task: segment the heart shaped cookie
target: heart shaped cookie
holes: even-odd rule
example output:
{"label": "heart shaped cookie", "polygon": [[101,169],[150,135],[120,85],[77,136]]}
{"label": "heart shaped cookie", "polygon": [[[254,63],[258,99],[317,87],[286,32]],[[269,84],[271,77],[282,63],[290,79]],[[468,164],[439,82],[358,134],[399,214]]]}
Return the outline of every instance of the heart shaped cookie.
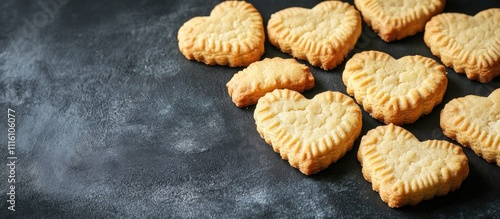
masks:
{"label": "heart shaped cookie", "polygon": [[361,33],[361,18],[358,11],[354,7],[349,4],[338,1],[325,1],[320,3],[311,9],[301,8],[297,7],[287,8],[272,14],[267,26],[268,37],[270,42],[284,52],[290,54],[294,57],[299,59],[306,60],[313,66],[318,66],[326,70],[334,68],[343,61],[344,57],[353,49]]}
{"label": "heart shaped cookie", "polygon": [[441,112],[440,117],[440,125],[445,135],[457,141],[461,144],[472,149],[478,155],[482,157],[489,162],[495,162],[500,167],[500,88],[494,91],[487,97],[483,97],[472,95],[454,99],[447,103]]}
{"label": "heart shaped cookie", "polygon": [[403,57],[397,60],[385,53],[376,51],[365,51],[354,55],[346,64],[342,77],[343,81],[347,88],[347,93],[354,96],[357,102],[363,105],[364,109],[373,117],[387,124],[392,123],[397,125],[413,123],[423,115],[429,114],[435,106],[441,103],[442,99],[447,87],[447,80],[445,67],[430,58],[416,55]]}
{"label": "heart shaped cookie", "polygon": [[224,1],[216,6],[211,12],[209,17],[195,17],[189,20],[181,26],[178,32],[178,45],[181,52],[188,60],[195,60],[210,65],[247,66],[253,62],[258,61],[264,52],[264,43],[265,37],[262,17],[258,11],[250,4],[243,1]]}
{"label": "heart shaped cookie", "polygon": [[392,208],[407,205],[415,205],[424,200],[430,199],[436,196],[440,196],[445,195],[449,192],[458,189],[463,181],[468,175],[469,171],[468,160],[461,147],[445,141],[431,140],[421,142],[412,134],[401,127],[392,124],[384,126],[380,126],[369,131],[366,135],[362,137],[357,156],[362,166],[362,173],[365,179],[372,183],[372,189],[379,192],[380,198]]}
{"label": "heart shaped cookie", "polygon": [[309,175],[319,172],[338,160],[350,149],[360,133],[362,125],[362,117],[360,107],[349,97],[339,92],[328,91],[318,94],[311,100],[307,99],[298,92],[286,89],[276,89],[258,100],[254,114],[258,132],[265,141],[273,147],[274,151],[280,154],[282,158],[289,161],[290,165],[298,169],[304,174]]}
{"label": "heart shaped cookie", "polygon": [[385,41],[388,42],[402,39],[415,34],[424,30],[425,25],[433,16],[442,12],[445,5],[445,0],[422,0],[418,1],[412,0],[355,0],[354,3],[361,13],[365,22]]}
{"label": "heart shaped cookie", "polygon": [[433,54],[439,57],[446,66],[451,67],[458,73],[465,73],[467,78],[485,83],[490,82],[494,78],[500,74],[500,8],[492,8],[480,12],[474,16],[458,13],[446,13],[440,14],[432,18],[425,26],[424,39],[425,43],[430,49]]}

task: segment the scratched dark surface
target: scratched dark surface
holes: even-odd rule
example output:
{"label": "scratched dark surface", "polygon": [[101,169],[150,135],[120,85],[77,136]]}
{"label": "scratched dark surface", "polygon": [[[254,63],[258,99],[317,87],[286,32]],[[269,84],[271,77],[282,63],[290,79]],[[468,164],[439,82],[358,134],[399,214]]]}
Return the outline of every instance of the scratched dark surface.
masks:
{"label": "scratched dark surface", "polygon": [[[335,164],[314,176],[305,176],[285,162],[258,136],[252,115],[254,107],[239,109],[230,100],[225,85],[240,68],[209,66],[185,59],[177,48],[177,30],[186,21],[195,16],[208,15],[213,7],[221,1],[170,1],[144,0],[140,1],[52,0],[33,1],[1,0],[0,5],[0,116],[0,165],[0,218],[206,218],[288,217],[309,218],[411,218],[415,217],[494,218],[500,216],[500,167],[480,159],[469,149],[463,149],[469,158],[470,174],[458,191],[411,206],[391,210],[363,178],[360,165],[356,158],[359,140],[355,142],[353,149]],[[450,99],[471,94],[486,96],[500,85],[500,77],[486,84],[471,81],[447,68],[449,85],[442,104],[438,105],[431,114],[420,118],[416,123],[404,126],[421,140],[436,139],[453,141],[443,136],[439,124],[439,112]],[[423,42],[423,33],[392,43],[385,43],[364,25],[362,36],[348,58],[357,52],[374,49],[387,52],[395,57],[418,54],[436,59]],[[7,120],[7,108],[16,110],[16,212],[8,211]],[[337,68],[327,72],[311,66],[317,86],[303,94],[308,97],[327,90],[346,92],[341,77],[345,61]],[[319,1],[270,0],[266,1],[249,1],[261,12],[265,25],[272,13],[290,6],[314,7]],[[487,8],[500,7],[500,1],[449,0],[444,11],[466,13],[472,15]],[[364,113],[362,134],[381,124]],[[290,57],[266,42],[266,52],[263,57]]]}

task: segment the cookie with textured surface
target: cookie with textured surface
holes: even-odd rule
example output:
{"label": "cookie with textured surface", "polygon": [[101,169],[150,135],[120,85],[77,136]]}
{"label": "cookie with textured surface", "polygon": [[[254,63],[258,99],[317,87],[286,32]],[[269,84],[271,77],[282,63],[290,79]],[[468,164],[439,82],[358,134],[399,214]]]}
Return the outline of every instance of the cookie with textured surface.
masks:
{"label": "cookie with textured surface", "polygon": [[264,46],[265,36],[263,22],[261,15],[252,4],[242,1],[224,1],[216,6],[211,12],[209,16],[194,17],[183,24],[180,28],[177,35],[179,49],[184,56],[190,60],[195,60],[210,65],[225,65],[234,67],[239,66],[246,66],[260,59],[264,52]]}
{"label": "cookie with textured surface", "polygon": [[332,69],[342,62],[347,55],[354,47],[361,33],[362,28],[361,23],[361,17],[356,9],[350,4],[338,1],[325,1],[318,4],[311,9],[296,7],[287,8],[272,14],[267,26],[268,37],[270,42],[284,52],[290,54],[294,57],[303,60],[307,60],[311,65],[320,67],[326,70]]}
{"label": "cookie with textured surface", "polygon": [[291,90],[283,89],[276,89],[258,100],[254,114],[257,130],[263,139],[273,147],[274,151],[280,154],[283,160],[288,160],[289,164],[298,169],[305,175],[311,175],[324,169],[345,155],[352,147],[354,142],[360,134],[362,125],[362,117],[360,107],[349,97],[339,92],[329,91],[318,94],[313,99],[307,99],[299,93]]}
{"label": "cookie with textured surface", "polygon": [[445,0],[422,0],[418,1],[412,0],[355,0],[354,3],[361,13],[365,22],[379,35],[381,39],[387,42],[399,40],[423,31],[425,26],[426,22],[430,20],[433,16],[442,12],[445,5]]}
{"label": "cookie with textured surface", "polygon": [[500,167],[500,88],[492,92],[488,97],[484,97],[473,95],[469,95],[464,97],[456,98],[447,103],[441,112],[440,117],[440,125],[445,135],[455,140],[464,146],[469,147],[478,155],[482,157],[489,162],[495,163]]}
{"label": "cookie with textured surface", "polygon": [[448,81],[445,68],[433,59],[417,55],[413,56],[405,56],[396,60],[391,56],[385,53],[376,51],[365,51],[354,55],[346,64],[342,77],[343,82],[346,86],[348,94],[354,96],[357,102],[373,117],[387,124],[392,123],[399,125],[413,123],[422,116],[431,113],[434,107],[441,103],[444,94],[447,88]]}
{"label": "cookie with textured surface", "polygon": [[265,58],[264,60],[255,62],[251,64],[246,68],[236,73],[226,85],[233,102],[239,107],[245,107],[251,105],[256,104],[259,98],[272,91],[275,89],[288,89],[300,92],[314,88],[315,80],[307,65],[301,64],[294,59],[285,59],[276,57],[274,58]]}
{"label": "cookie with textured surface", "polygon": [[362,137],[357,156],[362,166],[362,173],[365,179],[372,183],[373,190],[377,191],[383,201],[387,203],[389,207],[393,208],[408,205],[415,205],[424,200],[430,199],[436,196],[442,196],[459,188],[462,182],[467,178],[469,171],[468,160],[461,147],[446,141],[434,140],[420,141],[411,133],[401,127],[391,124],[383,126],[380,126],[369,131]]}
{"label": "cookie with textured surface", "polygon": [[492,8],[480,12],[473,16],[460,13],[445,13],[434,16],[425,26],[424,39],[425,44],[429,47],[432,53],[440,58],[444,65],[451,67],[458,73],[465,74],[468,79],[486,83],[491,81],[500,74],[500,8]]}

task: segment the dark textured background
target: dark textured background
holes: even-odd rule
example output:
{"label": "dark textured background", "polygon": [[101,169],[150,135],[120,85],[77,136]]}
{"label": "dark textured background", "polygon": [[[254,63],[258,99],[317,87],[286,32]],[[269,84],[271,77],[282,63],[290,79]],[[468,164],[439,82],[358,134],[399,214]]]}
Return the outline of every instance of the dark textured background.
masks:
{"label": "dark textured background", "polygon": [[[240,68],[209,66],[185,59],[178,50],[176,37],[179,26],[194,16],[207,15],[219,1],[161,1],[157,0],[125,1],[41,0],[42,4],[35,0],[1,0],[0,5],[0,116],[0,193],[0,218],[18,216],[36,218],[114,217],[127,218],[162,217],[188,218],[193,217],[330,217],[337,218],[360,217],[364,218],[423,217],[493,218],[500,216],[500,167],[480,159],[469,149],[464,149],[470,160],[470,173],[460,189],[447,195],[400,209],[390,209],[371,188],[371,184],[364,180],[356,156],[359,140],[345,157],[316,175],[305,176],[285,162],[258,136],[252,115],[254,107],[239,109],[230,100],[225,85]],[[421,140],[434,139],[448,140],[439,129],[439,112],[450,99],[470,94],[487,95],[500,85],[499,77],[487,84],[470,81],[448,68],[449,86],[442,104],[413,124],[404,126]],[[373,49],[387,52],[395,57],[418,54],[436,59],[422,41],[423,33],[392,43],[384,43],[365,25],[362,35],[350,57],[357,52]],[[16,212],[7,211],[7,108],[15,109],[17,121]],[[327,72],[311,66],[317,87],[304,93],[308,98],[327,90],[346,92],[341,77],[345,61],[337,68]],[[290,6],[314,7],[319,1],[274,0],[270,1],[251,1],[262,14],[265,24],[272,13]],[[474,14],[486,8],[500,7],[500,2],[493,0],[474,1],[462,0],[449,0],[444,11]],[[369,130],[381,124],[364,113],[362,136]],[[267,43],[265,57],[290,57]]]}

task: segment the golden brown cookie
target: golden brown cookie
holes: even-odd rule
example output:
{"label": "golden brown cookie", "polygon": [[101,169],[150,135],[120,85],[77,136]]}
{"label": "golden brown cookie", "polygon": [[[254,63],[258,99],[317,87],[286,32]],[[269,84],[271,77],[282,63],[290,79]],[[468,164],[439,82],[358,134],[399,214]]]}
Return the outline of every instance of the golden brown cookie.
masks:
{"label": "golden brown cookie", "polygon": [[346,64],[342,77],[343,81],[347,88],[347,93],[354,96],[356,100],[372,117],[381,121],[387,124],[392,123],[399,125],[412,123],[422,116],[431,113],[434,107],[440,103],[447,88],[447,80],[445,67],[430,58],[416,55],[403,57],[397,60],[385,53],[376,51],[365,51],[354,55]]}
{"label": "golden brown cookie", "polygon": [[445,135],[457,141],[464,146],[469,147],[478,155],[482,157],[489,162],[495,163],[500,167],[500,88],[492,92],[488,97],[484,97],[473,95],[469,95],[464,97],[456,98],[447,103],[441,112],[440,117],[440,125]]}
{"label": "golden brown cookie", "polygon": [[249,3],[242,1],[224,1],[216,6],[212,11],[208,17],[194,17],[183,24],[178,31],[178,45],[181,52],[188,60],[195,60],[210,65],[247,66],[252,63],[259,60],[264,52],[264,45],[265,37],[262,17],[258,11]]}
{"label": "golden brown cookie", "polygon": [[295,7],[287,8],[272,14],[267,26],[268,37],[270,42],[284,52],[290,54],[294,57],[299,59],[306,60],[314,66],[318,66],[326,70],[334,68],[343,61],[345,56],[353,49],[361,33],[361,18],[358,11],[354,7],[349,4],[338,1],[325,1],[320,3],[311,9]]}
{"label": "golden brown cookie", "polygon": [[315,83],[314,78],[310,71],[308,66],[301,64],[294,59],[285,59],[277,57],[271,59],[267,58],[261,61],[254,62],[240,72],[236,73],[226,85],[228,89],[228,93],[232,97],[232,101],[239,107],[245,107],[251,105],[256,104],[259,98],[272,91],[275,89],[288,89],[300,92],[313,88]]}
{"label": "golden brown cookie", "polygon": [[288,160],[289,164],[298,169],[304,174],[308,175],[316,173],[326,168],[343,156],[351,149],[354,142],[360,134],[362,123],[362,117],[360,107],[349,97],[339,92],[328,91],[318,94],[312,99],[307,99],[298,92],[285,89],[276,89],[258,100],[254,114],[258,132],[265,141],[272,146],[275,152],[279,153],[284,160]]}
{"label": "golden brown cookie", "polygon": [[380,198],[392,208],[407,205],[415,205],[424,200],[430,199],[436,196],[441,196],[446,194],[459,188],[462,182],[468,175],[469,171],[468,160],[461,147],[445,141],[431,140],[421,142],[412,134],[401,127],[391,124],[384,126],[380,126],[369,131],[366,135],[362,137],[357,156],[362,166],[362,172],[365,179],[372,183],[372,189],[379,192]]}
{"label": "golden brown cookie", "polygon": [[445,0],[421,0],[417,1],[413,0],[355,0],[354,3],[362,15],[364,20],[384,41],[388,42],[402,39],[408,36],[411,36],[424,30],[425,25],[433,16],[442,12],[445,5]]}
{"label": "golden brown cookie", "polygon": [[465,73],[467,78],[485,83],[489,82],[500,74],[500,8],[493,8],[482,11],[474,16],[458,13],[445,13],[437,15],[430,20],[426,25],[424,35],[424,41],[434,55],[438,56],[445,65],[452,68],[458,73]]}

